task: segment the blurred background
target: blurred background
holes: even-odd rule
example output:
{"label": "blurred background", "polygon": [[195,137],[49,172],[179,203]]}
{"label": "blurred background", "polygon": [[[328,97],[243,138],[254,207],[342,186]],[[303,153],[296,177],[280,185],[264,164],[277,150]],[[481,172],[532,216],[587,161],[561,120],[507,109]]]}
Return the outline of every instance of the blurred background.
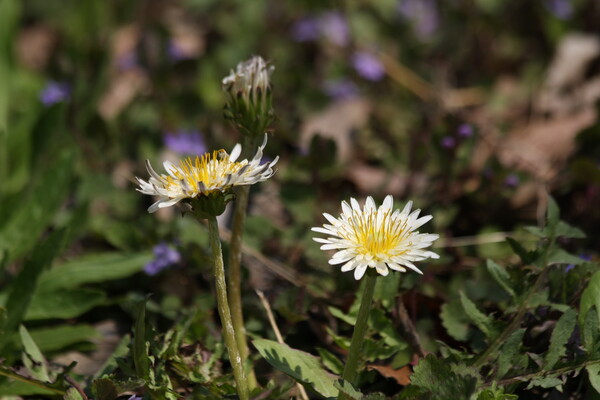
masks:
{"label": "blurred background", "polygon": [[[100,0],[1,0],[0,9],[0,251],[4,259],[0,282],[10,282],[39,239],[64,226],[70,230],[55,265],[92,264],[107,275],[52,287],[73,292],[64,302],[80,307],[70,313],[43,308],[28,318],[39,339],[65,326],[92,327],[69,342],[45,346],[49,356],[79,359],[82,373],[98,370],[98,331],[119,337],[130,329],[132,310],[128,302],[154,292],[150,305],[158,326],[171,327],[183,308],[197,308],[196,319],[213,313],[206,230],[169,208],[151,216],[146,210],[153,200],[135,191],[134,176],[147,177],[143,161],[147,159],[162,173],[161,163],[219,148],[230,150],[242,138],[221,116],[225,100],[220,81],[241,61],[258,54],[273,64],[273,103],[277,118],[270,130],[266,158],[281,157],[275,178],[252,188],[246,242],[248,324],[251,335],[269,336],[265,317],[251,288],[264,289],[274,306],[290,346],[308,347],[307,333],[320,337],[324,303],[346,308],[354,298],[356,282],[328,265],[326,256],[312,241],[310,227],[323,224],[322,212],[338,213],[342,199],[393,194],[399,206],[410,200],[434,218],[425,230],[439,233],[440,260],[425,266],[424,278],[409,275],[401,282],[411,316],[420,319],[425,345],[434,350],[439,306],[460,285],[475,299],[490,297],[491,279],[478,268],[486,257],[511,262],[511,249],[501,241],[507,234],[528,243],[518,229],[542,220],[548,192],[557,199],[564,219],[585,231],[588,238],[563,243],[570,251],[586,259],[596,257],[600,242],[600,127],[597,120],[600,95],[600,2],[593,0],[453,0],[302,1],[238,0],[124,1]],[[212,346],[208,327],[191,335],[208,348]],[[226,238],[228,219],[223,217]]]}

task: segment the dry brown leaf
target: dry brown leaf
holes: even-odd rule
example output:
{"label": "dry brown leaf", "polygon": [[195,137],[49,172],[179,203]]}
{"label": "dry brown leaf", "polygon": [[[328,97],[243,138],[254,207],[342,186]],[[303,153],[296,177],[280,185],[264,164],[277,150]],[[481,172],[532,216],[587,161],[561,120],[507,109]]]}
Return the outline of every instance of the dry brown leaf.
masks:
{"label": "dry brown leaf", "polygon": [[393,194],[396,196],[402,196],[406,189],[407,183],[407,177],[397,172],[392,173],[384,169],[375,167],[360,163],[355,163],[347,169],[348,179],[356,185],[360,192],[374,194]]}
{"label": "dry brown leaf", "polygon": [[368,365],[367,368],[369,370],[375,370],[383,376],[387,378],[391,378],[395,380],[399,385],[405,386],[410,384],[410,377],[412,374],[412,370],[408,365],[396,370],[388,366],[376,365]]}
{"label": "dry brown leaf", "polygon": [[576,34],[571,34],[564,37],[559,44],[553,60],[550,66],[544,83],[537,99],[535,107],[540,112],[559,114],[567,114],[577,107],[590,106],[600,97],[600,93],[595,84],[590,94],[585,76],[590,64],[600,56],[600,39],[594,35]]}
{"label": "dry brown leaf", "polygon": [[544,181],[552,179],[575,149],[575,139],[578,133],[593,124],[597,118],[597,112],[592,108],[588,108],[571,115],[559,117],[547,120],[537,120],[525,126],[515,128],[501,144],[498,153],[499,160],[507,167],[525,171]]}
{"label": "dry brown leaf", "polygon": [[363,98],[355,98],[335,102],[321,112],[316,114],[310,115],[302,125],[300,131],[300,141],[299,145],[302,150],[308,151],[312,138],[316,135],[335,140],[337,148],[338,159],[343,162],[347,161],[351,158],[354,142],[351,137],[352,131],[365,126],[371,113],[371,102]]}

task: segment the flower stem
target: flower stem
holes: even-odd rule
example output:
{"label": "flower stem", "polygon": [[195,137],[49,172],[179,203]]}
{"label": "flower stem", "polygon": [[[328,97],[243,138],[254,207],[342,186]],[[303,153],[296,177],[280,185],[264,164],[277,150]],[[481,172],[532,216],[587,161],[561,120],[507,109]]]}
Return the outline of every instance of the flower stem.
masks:
{"label": "flower stem", "polygon": [[221,321],[225,343],[228,350],[229,358],[231,363],[239,397],[242,400],[249,400],[249,391],[244,372],[244,368],[237,344],[231,314],[228,303],[225,275],[221,245],[219,238],[218,224],[215,216],[211,216],[208,220],[210,244],[214,263],[214,269],[218,310]]}
{"label": "flower stem", "polygon": [[[258,385],[252,365],[247,362],[249,351],[246,339],[246,332],[243,315],[241,289],[241,269],[242,247],[243,230],[246,218],[250,185],[245,185],[238,188],[236,195],[235,208],[234,212],[230,248],[228,275],[228,296],[236,339],[242,362],[246,367],[245,371],[250,389],[256,388]],[[245,135],[243,148],[248,150],[256,148],[257,136],[249,137]]]}
{"label": "flower stem", "polygon": [[[348,358],[341,378],[355,386],[358,374],[358,361],[361,354],[361,350],[364,339],[368,321],[369,314],[371,307],[377,275],[374,271],[368,271],[364,288],[360,307],[351,341]],[[338,400],[349,398],[344,394],[339,394]]]}

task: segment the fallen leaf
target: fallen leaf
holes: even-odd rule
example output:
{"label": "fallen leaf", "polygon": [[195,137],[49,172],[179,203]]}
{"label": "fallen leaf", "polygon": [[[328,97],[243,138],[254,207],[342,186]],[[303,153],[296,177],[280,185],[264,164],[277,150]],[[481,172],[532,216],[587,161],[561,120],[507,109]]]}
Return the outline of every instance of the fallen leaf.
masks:
{"label": "fallen leaf", "polygon": [[337,101],[332,104],[323,111],[316,114],[310,115],[302,125],[300,131],[300,141],[299,145],[302,151],[308,152],[311,140],[315,135],[319,135],[325,138],[329,138],[335,141],[337,148],[339,160],[343,162],[348,161],[351,157],[354,144],[352,137],[352,132],[366,125],[371,112],[372,105],[367,99],[361,98],[355,98]]}
{"label": "fallen leaf", "polygon": [[383,376],[387,378],[391,378],[395,380],[399,385],[405,386],[410,384],[410,377],[412,374],[412,370],[408,365],[396,370],[388,366],[376,365],[368,365],[367,368],[369,370],[375,370]]}

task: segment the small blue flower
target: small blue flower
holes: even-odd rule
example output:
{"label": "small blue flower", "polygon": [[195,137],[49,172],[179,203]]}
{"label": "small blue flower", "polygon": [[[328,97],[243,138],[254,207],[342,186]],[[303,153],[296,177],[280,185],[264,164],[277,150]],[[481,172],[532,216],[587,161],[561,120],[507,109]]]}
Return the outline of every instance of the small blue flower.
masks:
{"label": "small blue flower", "polygon": [[153,250],[154,256],[155,258],[149,262],[144,266],[144,272],[148,275],[152,276],[169,267],[180,262],[181,256],[179,252],[174,248],[163,242],[154,247]]}
{"label": "small blue flower", "polygon": [[319,21],[318,18],[310,17],[305,17],[295,22],[292,27],[291,32],[292,37],[295,41],[300,42],[304,42],[313,41],[318,39],[320,35]]}
{"label": "small blue flower", "polygon": [[363,51],[359,51],[354,54],[352,58],[352,62],[355,69],[360,76],[365,79],[372,81],[378,81],[382,79],[385,75],[385,71],[382,63],[376,56],[369,52]]}
{"label": "small blue flower", "polygon": [[69,100],[71,91],[69,85],[63,82],[50,81],[46,86],[41,92],[39,97],[41,102],[48,107],[55,104]]}
{"label": "small blue flower", "polygon": [[193,131],[179,130],[175,133],[168,132],[164,137],[164,142],[168,149],[182,155],[201,155],[207,152],[207,148],[202,134],[198,131]]}

